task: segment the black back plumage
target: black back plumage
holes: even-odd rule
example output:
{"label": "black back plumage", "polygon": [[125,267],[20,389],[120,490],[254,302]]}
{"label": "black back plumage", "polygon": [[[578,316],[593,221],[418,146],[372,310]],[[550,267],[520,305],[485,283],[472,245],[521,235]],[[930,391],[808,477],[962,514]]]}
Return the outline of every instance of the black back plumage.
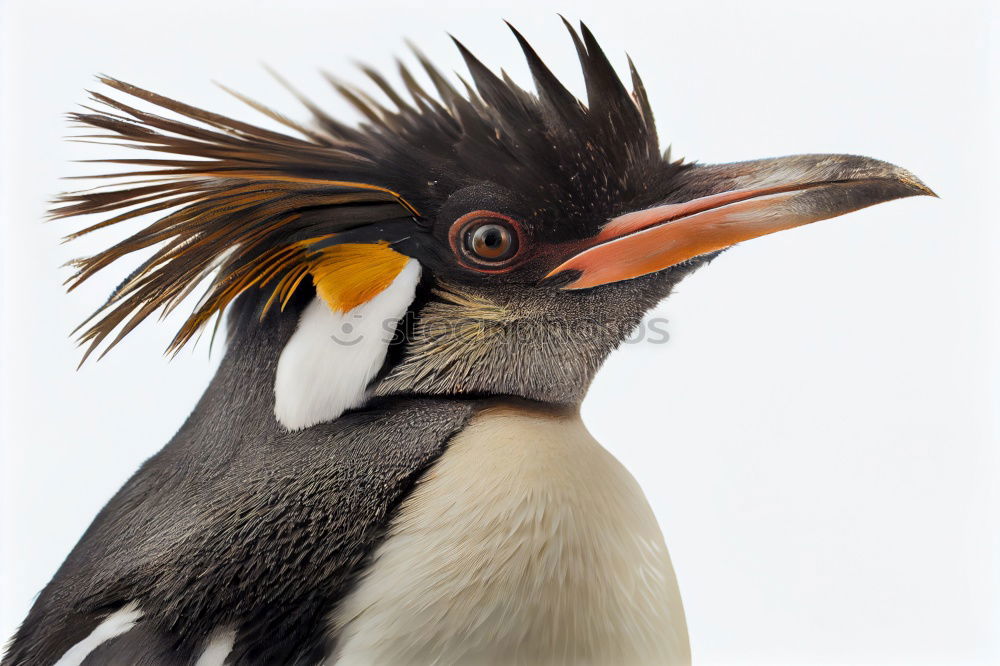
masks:
{"label": "black back plumage", "polygon": [[172,441],[144,464],[103,509],[34,604],[2,660],[3,666],[53,664],[110,614],[134,602],[143,614],[136,627],[96,648],[83,663],[87,666],[191,666],[217,629],[235,628],[237,637],[227,663],[235,665],[318,664],[335,648],[337,637],[330,633],[327,618],[369,560],[397,507],[423,472],[440,456],[450,436],[462,428],[475,408],[471,400],[389,398],[331,422],[296,432],[285,431],[273,418],[273,385],[279,351],[295,329],[298,317],[292,312],[279,313],[257,326],[255,307],[245,299],[234,304],[234,315],[243,324],[206,393]]}

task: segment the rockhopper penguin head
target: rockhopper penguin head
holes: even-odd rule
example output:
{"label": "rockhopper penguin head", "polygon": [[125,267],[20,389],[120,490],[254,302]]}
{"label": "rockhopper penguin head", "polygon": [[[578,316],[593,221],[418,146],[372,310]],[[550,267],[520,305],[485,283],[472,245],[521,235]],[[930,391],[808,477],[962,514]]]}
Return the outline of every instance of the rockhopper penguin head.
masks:
{"label": "rockhopper penguin head", "polygon": [[74,285],[131,252],[155,248],[82,329],[88,352],[114,345],[150,313],[173,307],[208,277],[208,288],[171,347],[176,350],[233,304],[254,316],[234,317],[233,337],[293,316],[298,326],[279,350],[275,380],[275,416],[289,430],[323,422],[379,396],[398,394],[504,395],[562,405],[578,405],[601,362],[680,279],[736,243],[898,198],[933,193],[910,173],[885,162],[852,155],[804,155],[709,166],[675,159],[661,149],[646,90],[630,60],[630,85],[626,87],[586,26],[567,26],[583,70],[587,100],[581,102],[554,75],[520,34],[512,28],[535,81],[533,92],[490,70],[459,43],[471,79],[451,81],[417,52],[428,86],[401,64],[402,92],[367,67],[372,92],[330,81],[366,118],[359,127],[345,125],[293,90],[313,115],[313,122],[303,125],[240,97],[289,129],[289,133],[273,131],[204,111],[114,79],[102,79],[112,89],[173,114],[168,118],[98,92],[93,95],[105,110],[74,114],[75,120],[113,140],[148,152],[122,162],[124,183],[60,197],[56,217],[99,212],[113,215],[79,233],[152,215],[154,220],[119,244],[78,262]]}

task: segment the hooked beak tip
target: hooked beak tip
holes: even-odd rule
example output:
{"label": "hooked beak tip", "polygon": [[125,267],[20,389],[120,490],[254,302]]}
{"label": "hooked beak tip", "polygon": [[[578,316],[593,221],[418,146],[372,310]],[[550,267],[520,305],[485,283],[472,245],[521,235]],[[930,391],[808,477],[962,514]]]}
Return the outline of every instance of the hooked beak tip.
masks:
{"label": "hooked beak tip", "polygon": [[589,246],[563,262],[549,273],[548,278],[573,270],[573,279],[566,278],[563,289],[578,289],[619,281],[662,270],[697,256],[704,256],[746,240],[851,212],[876,204],[907,197],[938,195],[912,173],[890,163],[854,155],[806,155],[731,164],[700,167],[700,175],[706,182],[725,183],[709,194],[679,203],[663,204],[618,216],[605,224]]}
{"label": "hooked beak tip", "polygon": [[929,196],[935,198],[941,198],[938,194],[920,180],[915,177],[908,183],[915,191],[916,189],[915,195],[919,196],[922,195]]}

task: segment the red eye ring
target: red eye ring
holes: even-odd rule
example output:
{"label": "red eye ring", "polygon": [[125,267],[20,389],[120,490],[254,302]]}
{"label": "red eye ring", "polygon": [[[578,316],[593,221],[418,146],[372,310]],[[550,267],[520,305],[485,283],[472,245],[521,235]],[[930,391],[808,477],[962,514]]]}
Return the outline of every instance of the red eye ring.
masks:
{"label": "red eye ring", "polygon": [[452,250],[464,266],[484,273],[501,273],[511,270],[519,263],[524,254],[524,236],[521,224],[509,216],[486,210],[477,210],[463,215],[453,223],[449,232],[449,240]]}

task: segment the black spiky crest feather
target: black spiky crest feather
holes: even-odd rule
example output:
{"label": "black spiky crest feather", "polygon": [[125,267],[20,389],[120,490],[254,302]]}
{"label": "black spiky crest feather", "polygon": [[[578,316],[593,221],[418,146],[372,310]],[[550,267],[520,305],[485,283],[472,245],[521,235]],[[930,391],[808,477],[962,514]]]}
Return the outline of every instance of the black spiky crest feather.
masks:
{"label": "black spiky crest feather", "polygon": [[526,57],[538,95],[520,88],[504,74],[499,78],[455,39],[473,80],[460,92],[418,51],[414,50],[437,95],[428,94],[402,62],[398,72],[411,99],[407,100],[377,72],[364,66],[362,70],[395,108],[390,110],[364,92],[328,77],[332,84],[367,120],[355,128],[336,120],[285,84],[312,113],[317,129],[308,128],[238,94],[241,100],[302,136],[272,131],[193,107],[109,77],[100,77],[108,87],[183,117],[177,120],[149,113],[95,91],[91,97],[106,109],[70,114],[73,121],[106,133],[84,136],[165,155],[97,161],[136,168],[94,178],[119,179],[108,189],[63,194],[56,199],[52,217],[115,212],[114,216],[72,234],[70,238],[146,215],[171,211],[103,252],[73,262],[77,272],[68,280],[71,289],[125,255],[147,248],[158,248],[80,328],[85,359],[107,339],[105,353],[155,310],[171,311],[205,278],[215,274],[205,293],[172,342],[170,350],[178,350],[214,316],[220,316],[237,295],[257,286],[269,303],[286,301],[315,257],[314,244],[349,229],[381,221],[431,216],[453,191],[483,180],[557,204],[566,214],[590,204],[597,189],[609,200],[650,190],[649,174],[658,170],[666,177],[681,166],[660,155],[649,99],[630,59],[633,92],[629,94],[586,25],[578,32],[566,23],[581,62],[588,102],[583,104],[561,83],[517,30],[510,26]]}

